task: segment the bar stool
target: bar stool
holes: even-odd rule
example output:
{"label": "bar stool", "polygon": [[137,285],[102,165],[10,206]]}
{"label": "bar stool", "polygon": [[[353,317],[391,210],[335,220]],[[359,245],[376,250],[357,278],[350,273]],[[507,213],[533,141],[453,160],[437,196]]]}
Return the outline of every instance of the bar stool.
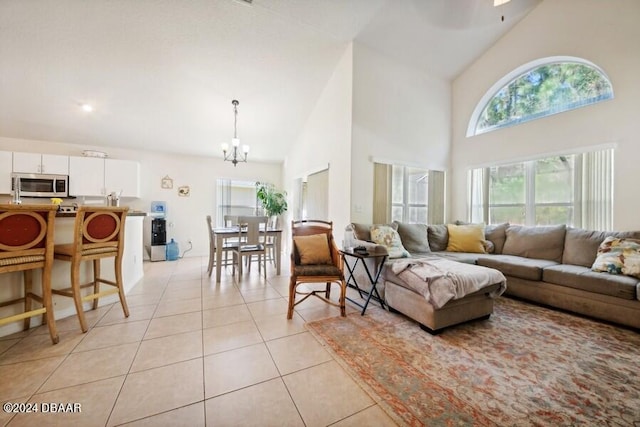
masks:
{"label": "bar stool", "polygon": [[[47,324],[53,344],[57,344],[59,340],[54,318],[51,291],[51,272],[53,261],[54,235],[54,221],[58,205],[14,205],[0,204],[0,273],[23,272],[24,297],[0,303],[2,307],[24,302],[24,312],[0,319],[0,326],[24,319],[24,330],[29,329],[31,317],[42,315],[42,322]],[[32,274],[34,269],[42,269],[42,295],[32,293]],[[41,304],[42,308],[35,309],[31,308],[32,299]]]}
{"label": "bar stool", "polygon": [[[55,245],[54,256],[55,260],[69,261],[71,265],[71,287],[63,289],[52,289],[52,293],[73,298],[82,331],[88,331],[82,302],[93,301],[93,309],[98,308],[98,298],[117,293],[125,316],[129,317],[129,312],[125,297],[122,276],[122,256],[124,248],[124,233],[125,223],[128,207],[118,207],[88,206],[82,205],[77,212],[74,228],[74,243]],[[100,263],[103,258],[114,258],[114,265],[115,281],[104,279],[101,275]],[[92,281],[80,285],[80,267],[83,261],[92,261],[93,267],[93,276]],[[93,287],[93,293],[83,296],[80,289]],[[100,283],[109,285],[114,288],[100,291]]]}

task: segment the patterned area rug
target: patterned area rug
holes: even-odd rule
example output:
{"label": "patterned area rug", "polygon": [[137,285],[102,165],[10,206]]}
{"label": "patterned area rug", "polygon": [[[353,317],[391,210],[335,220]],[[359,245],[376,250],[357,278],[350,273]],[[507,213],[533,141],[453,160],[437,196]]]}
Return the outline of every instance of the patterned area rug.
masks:
{"label": "patterned area rug", "polygon": [[640,333],[507,298],[499,298],[490,320],[472,322],[448,329],[435,337],[422,331],[416,323],[404,316],[370,308],[364,317],[355,312],[346,318],[336,317],[308,323],[307,327],[330,347],[340,362],[400,425],[457,426],[465,425],[484,426],[605,426],[640,425]]}

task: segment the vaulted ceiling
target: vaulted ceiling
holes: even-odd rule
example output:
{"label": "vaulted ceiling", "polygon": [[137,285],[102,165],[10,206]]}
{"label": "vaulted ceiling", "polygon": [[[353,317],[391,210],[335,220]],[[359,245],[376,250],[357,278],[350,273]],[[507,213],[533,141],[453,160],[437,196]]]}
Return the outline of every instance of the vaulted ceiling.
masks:
{"label": "vaulted ceiling", "polygon": [[[233,137],[233,99],[239,100],[238,137],[251,147],[250,158],[268,161],[281,161],[298,135],[348,43],[355,41],[431,75],[451,80],[542,0],[515,0],[496,8],[491,0],[255,0],[250,4],[242,0],[0,0],[0,136],[105,147],[120,147],[208,156],[221,156],[220,144]],[[89,114],[79,107],[88,102],[95,110]]]}

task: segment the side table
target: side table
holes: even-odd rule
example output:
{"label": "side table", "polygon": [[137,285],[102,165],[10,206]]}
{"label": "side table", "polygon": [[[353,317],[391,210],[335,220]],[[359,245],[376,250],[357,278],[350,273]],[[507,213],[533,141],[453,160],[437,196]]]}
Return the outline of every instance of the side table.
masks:
{"label": "side table", "polygon": [[[351,302],[362,308],[361,315],[364,315],[367,307],[372,298],[379,302],[382,308],[385,308],[384,302],[381,297],[377,289],[378,281],[388,254],[385,249],[379,249],[375,251],[362,252],[354,251],[352,248],[340,250],[341,255],[343,258],[344,264],[347,268],[349,275],[346,281],[348,287],[356,289],[359,293],[362,299],[365,294],[366,298],[364,305],[348,297],[346,298]],[[362,264],[369,280],[372,288],[368,291],[364,290],[358,285],[354,272],[359,262]],[[374,274],[373,276],[366,261],[368,259],[374,259],[376,265]],[[352,264],[348,263],[352,260]]]}

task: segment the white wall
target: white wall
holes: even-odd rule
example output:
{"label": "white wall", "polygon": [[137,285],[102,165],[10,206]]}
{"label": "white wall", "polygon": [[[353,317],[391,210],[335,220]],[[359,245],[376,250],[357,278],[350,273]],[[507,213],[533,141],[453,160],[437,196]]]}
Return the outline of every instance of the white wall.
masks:
{"label": "white wall", "polygon": [[[216,204],[216,178],[227,178],[271,182],[279,187],[282,183],[282,165],[278,163],[264,163],[251,161],[239,164],[235,167],[229,162],[223,162],[221,158],[188,156],[148,151],[142,151],[78,145],[47,141],[22,140],[0,137],[0,151],[22,151],[80,156],[84,149],[106,151],[110,158],[133,160],[140,161],[141,193],[142,197],[138,199],[124,199],[121,204],[130,206],[131,210],[139,210],[148,212],[152,201],[167,201],[167,239],[174,237],[179,244],[181,256],[188,247],[187,241],[191,237],[194,248],[184,256],[207,256],[209,251],[208,235],[206,229],[205,215],[212,214],[215,224]],[[161,189],[161,179],[167,175],[173,179],[174,185],[173,190]],[[178,186],[190,185],[190,197],[178,197]]]}
{"label": "white wall", "polygon": [[451,108],[450,83],[399,63],[363,45],[354,44],[353,123],[351,190],[352,194],[351,219],[355,222],[371,223],[373,216],[373,158],[395,163],[410,165],[439,170],[447,170],[449,165],[449,155]]}
{"label": "white wall", "polygon": [[[637,76],[640,66],[640,2],[636,0],[564,0],[543,2],[453,82],[452,196],[451,205],[453,219],[467,217],[466,193],[466,173],[471,168],[496,162],[535,157],[545,153],[555,153],[611,143],[616,144],[615,163],[614,230],[639,229],[640,192],[637,187],[640,125],[639,115],[640,83]],[[615,96],[613,100],[469,138],[465,136],[469,119],[478,101],[495,82],[515,68],[536,59],[551,56],[574,56],[586,59],[601,67],[612,81]]]}
{"label": "white wall", "polygon": [[[298,138],[284,163],[284,184],[291,203],[296,179],[317,171],[329,165],[328,219],[334,222],[334,235],[339,246],[342,238],[344,228],[349,222],[351,159],[351,104],[352,82],[352,45],[348,45],[342,57],[318,99]],[[287,225],[291,219],[289,214]]]}

